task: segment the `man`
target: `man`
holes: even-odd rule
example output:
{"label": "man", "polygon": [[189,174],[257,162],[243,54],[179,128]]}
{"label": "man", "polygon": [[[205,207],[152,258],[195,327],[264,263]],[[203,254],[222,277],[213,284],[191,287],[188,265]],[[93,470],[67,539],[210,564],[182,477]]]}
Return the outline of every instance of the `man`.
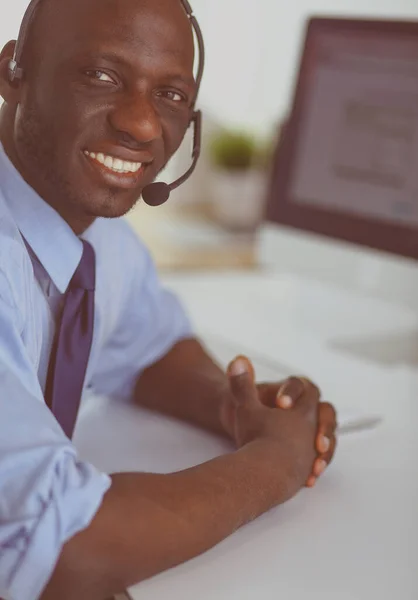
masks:
{"label": "man", "polygon": [[[311,487],[334,455],[335,412],[331,406],[319,402],[319,390],[307,380],[294,378],[283,384],[256,386],[250,363],[244,357],[234,360],[224,375],[194,337],[178,301],[161,288],[148,254],[123,221],[116,218],[126,213],[180,145],[188,125],[196,91],[193,75],[194,53],[192,31],[180,1],[175,0],[44,0],[36,15],[22,61],[25,75],[22,81],[11,81],[8,71],[15,43],[9,42],[0,54],[0,93],[5,101],[0,118],[0,369],[2,388],[0,415],[0,596],[8,600],[104,599],[141,580],[203,552],[257,516],[294,496],[306,483]],[[67,308],[76,295],[89,305],[94,287],[94,332],[83,386],[119,399],[125,398],[229,437],[238,450],[189,470],[169,475],[121,474],[109,477],[79,459],[70,439],[65,405],[59,419],[54,410],[78,377],[76,368],[62,387],[65,362],[76,362],[86,349],[81,345],[61,356],[66,320],[74,337],[79,323]],[[80,264],[95,269],[95,283],[84,283]]]}

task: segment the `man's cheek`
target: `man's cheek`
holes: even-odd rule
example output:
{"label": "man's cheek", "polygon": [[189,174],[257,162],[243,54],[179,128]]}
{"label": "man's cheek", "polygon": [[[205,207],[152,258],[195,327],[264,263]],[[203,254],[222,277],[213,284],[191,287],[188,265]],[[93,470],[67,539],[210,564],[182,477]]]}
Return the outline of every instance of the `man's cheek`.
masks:
{"label": "man's cheek", "polygon": [[170,139],[167,145],[168,155],[168,159],[179,149],[188,131],[190,125],[190,121],[185,119],[180,124],[176,124],[172,129],[173,133],[170,137]]}

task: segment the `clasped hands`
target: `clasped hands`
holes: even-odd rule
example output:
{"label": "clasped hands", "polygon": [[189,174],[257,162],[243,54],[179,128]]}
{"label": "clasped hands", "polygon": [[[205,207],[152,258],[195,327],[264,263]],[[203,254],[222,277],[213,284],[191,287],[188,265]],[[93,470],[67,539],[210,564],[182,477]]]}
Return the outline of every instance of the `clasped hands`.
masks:
{"label": "clasped hands", "polygon": [[[336,449],[336,437],[337,421],[336,412],[332,404],[320,401],[320,391],[311,381],[303,377],[293,377],[278,383],[256,383],[254,369],[248,358],[240,356],[230,363],[227,372],[232,393],[223,408],[221,419],[225,430],[239,448],[244,442],[238,421],[238,409],[242,404],[242,399],[252,402],[252,406],[257,408],[257,403],[266,418],[265,408],[290,412],[295,411],[306,406],[310,407],[310,419],[315,419],[316,432],[313,453],[314,458],[311,472],[306,481],[306,487],[314,487],[318,479],[324,472],[332,460]],[[295,427],[295,443],[298,443],[299,429]],[[292,438],[292,433],[286,430],[287,439]],[[287,422],[283,421],[283,428],[287,427]]]}

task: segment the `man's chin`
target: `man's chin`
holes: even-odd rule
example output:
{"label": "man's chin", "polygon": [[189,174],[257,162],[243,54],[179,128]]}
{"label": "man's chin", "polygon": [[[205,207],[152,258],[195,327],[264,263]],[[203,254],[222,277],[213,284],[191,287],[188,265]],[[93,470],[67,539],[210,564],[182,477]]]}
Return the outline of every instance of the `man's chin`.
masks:
{"label": "man's chin", "polygon": [[98,218],[114,219],[123,217],[133,209],[140,199],[140,194],[137,198],[123,199],[112,197],[98,202],[93,206],[89,205],[89,213],[91,217]]}

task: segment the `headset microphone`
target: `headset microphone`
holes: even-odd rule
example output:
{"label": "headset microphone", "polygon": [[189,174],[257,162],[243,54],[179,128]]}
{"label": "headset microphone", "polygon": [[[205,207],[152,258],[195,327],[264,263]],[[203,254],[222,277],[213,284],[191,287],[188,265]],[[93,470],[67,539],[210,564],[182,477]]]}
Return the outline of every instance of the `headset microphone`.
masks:
{"label": "headset microphone", "polygon": [[192,163],[188,171],[173,183],[169,184],[161,182],[152,183],[144,188],[142,192],[142,197],[145,203],[154,207],[162,205],[169,199],[170,193],[184,183],[193,174],[200,156],[201,148],[202,115],[200,111],[196,111],[193,116],[192,121],[194,128],[194,135],[192,157]]}

